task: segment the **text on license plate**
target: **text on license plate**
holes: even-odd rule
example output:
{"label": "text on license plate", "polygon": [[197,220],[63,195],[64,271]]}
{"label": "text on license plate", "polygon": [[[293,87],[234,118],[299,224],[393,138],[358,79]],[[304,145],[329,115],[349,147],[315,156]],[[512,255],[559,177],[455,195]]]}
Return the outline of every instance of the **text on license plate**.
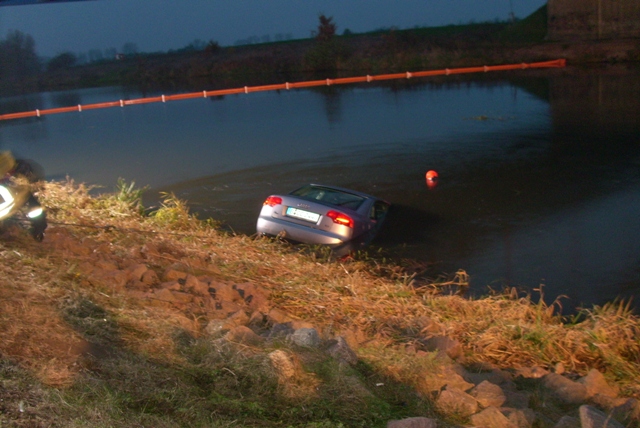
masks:
{"label": "text on license plate", "polygon": [[288,207],[286,211],[286,215],[297,218],[316,223],[319,220],[320,216],[319,214],[299,209],[292,207]]}

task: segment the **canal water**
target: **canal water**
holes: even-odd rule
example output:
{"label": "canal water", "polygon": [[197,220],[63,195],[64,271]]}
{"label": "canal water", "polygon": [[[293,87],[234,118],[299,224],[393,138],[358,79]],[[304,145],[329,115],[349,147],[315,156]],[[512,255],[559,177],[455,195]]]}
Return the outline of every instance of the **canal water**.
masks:
{"label": "canal water", "polygon": [[[113,190],[118,177],[152,188],[147,193],[148,203],[155,203],[160,192],[170,191],[187,201],[200,216],[217,218],[237,233],[252,234],[262,202],[269,194],[289,191],[303,183],[314,182],[348,187],[381,196],[393,204],[393,211],[374,245],[391,258],[416,260],[425,266],[429,275],[451,275],[461,268],[470,275],[472,291],[481,294],[507,286],[517,286],[537,296],[541,286],[548,301],[562,294],[565,309],[632,298],[640,289],[640,69],[620,66],[592,69],[526,70],[465,77],[459,76],[375,85],[367,84],[317,89],[256,93],[68,113],[0,123],[0,148],[42,164],[49,180],[71,179]],[[0,113],[66,106],[157,95],[117,87],[89,89],[0,99]],[[440,179],[435,187],[426,186],[425,172],[436,169]]]}

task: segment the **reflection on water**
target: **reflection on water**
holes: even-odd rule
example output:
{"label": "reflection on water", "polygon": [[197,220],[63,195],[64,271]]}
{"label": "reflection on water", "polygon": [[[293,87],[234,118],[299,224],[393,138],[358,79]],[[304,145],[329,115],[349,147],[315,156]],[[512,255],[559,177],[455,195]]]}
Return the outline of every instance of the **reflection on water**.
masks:
{"label": "reflection on water", "polygon": [[74,106],[82,104],[82,98],[79,92],[64,91],[66,92],[51,93],[51,100],[54,108],[61,107],[65,107]]}
{"label": "reflection on water", "polygon": [[[618,296],[630,297],[640,290],[640,230],[637,219],[640,208],[640,104],[640,76],[637,70],[549,70],[531,77],[526,72],[503,75],[516,77],[518,84],[461,79],[457,83],[386,87],[359,86],[233,96],[101,110],[47,117],[37,121],[0,124],[0,145],[43,163],[51,179],[71,175],[77,181],[113,186],[118,177],[154,186],[156,190],[173,191],[201,214],[222,220],[239,233],[252,234],[261,203],[270,193],[283,192],[310,181],[350,187],[381,196],[395,206],[377,242],[389,254],[431,262],[431,273],[468,271],[474,289],[486,292],[486,286],[514,285],[534,289],[543,284],[546,296],[568,295],[565,307],[609,301]],[[137,96],[115,88],[75,92],[67,97],[87,103]],[[432,168],[440,174],[438,187],[426,187],[424,173]],[[40,94],[40,102],[54,104],[65,102],[60,95]]]}
{"label": "reflection on water", "polygon": [[[42,98],[39,94],[35,94],[28,97],[14,97],[0,98],[0,114],[14,113],[15,112],[32,111],[38,108],[42,105]],[[7,122],[2,124],[5,126],[10,126],[13,122]]]}

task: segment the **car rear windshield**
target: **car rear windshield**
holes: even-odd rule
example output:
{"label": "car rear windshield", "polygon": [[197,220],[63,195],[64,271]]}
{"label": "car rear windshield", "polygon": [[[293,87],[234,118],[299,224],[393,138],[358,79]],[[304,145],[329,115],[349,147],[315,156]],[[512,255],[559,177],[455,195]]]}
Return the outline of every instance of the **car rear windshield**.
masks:
{"label": "car rear windshield", "polygon": [[364,201],[363,197],[350,193],[331,188],[316,186],[305,186],[290,193],[293,195],[305,199],[313,201],[318,201],[336,206],[345,207],[356,211]]}

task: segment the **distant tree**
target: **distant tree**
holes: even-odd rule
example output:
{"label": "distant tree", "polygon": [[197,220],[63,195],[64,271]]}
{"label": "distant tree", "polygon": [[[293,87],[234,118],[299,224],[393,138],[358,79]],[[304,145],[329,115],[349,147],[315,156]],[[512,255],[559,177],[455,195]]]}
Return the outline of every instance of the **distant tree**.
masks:
{"label": "distant tree", "polygon": [[344,36],[351,36],[353,34],[351,30],[347,28],[347,29],[344,30],[343,33]]}
{"label": "distant tree", "polygon": [[[234,45],[237,46],[257,44],[264,43],[271,43],[271,36],[267,34],[260,37],[253,35],[245,39],[239,39],[234,42]],[[279,33],[275,35],[275,40],[278,41],[285,40],[283,39],[289,40],[294,37],[289,33],[285,35]]]}
{"label": "distant tree", "polygon": [[196,39],[188,46],[193,50],[200,51],[205,49],[206,47],[206,43],[200,39]]}
{"label": "distant tree", "polygon": [[76,55],[70,52],[65,52],[56,56],[49,61],[47,65],[47,71],[51,72],[54,71],[70,68],[77,64],[77,59]]}
{"label": "distant tree", "polygon": [[319,25],[315,36],[317,43],[306,52],[304,58],[304,64],[309,69],[316,72],[334,72],[340,69],[341,65],[351,54],[350,48],[339,39],[334,37],[336,33],[336,25],[333,21],[333,18],[319,15]]}
{"label": "distant tree", "polygon": [[16,30],[9,32],[5,40],[0,40],[0,78],[9,80],[18,79],[22,79],[37,74],[40,69],[40,63],[35,52],[35,44],[34,40],[31,36]]}
{"label": "distant tree", "polygon": [[336,33],[336,28],[337,30],[336,24],[332,22],[334,18],[330,17],[326,17],[326,16],[322,14],[318,17],[320,22],[317,30],[316,39],[320,41],[327,41],[331,40]]}
{"label": "distant tree", "polygon": [[218,42],[213,40],[210,40],[205,49],[205,52],[211,54],[215,54],[219,52],[221,48]]}

